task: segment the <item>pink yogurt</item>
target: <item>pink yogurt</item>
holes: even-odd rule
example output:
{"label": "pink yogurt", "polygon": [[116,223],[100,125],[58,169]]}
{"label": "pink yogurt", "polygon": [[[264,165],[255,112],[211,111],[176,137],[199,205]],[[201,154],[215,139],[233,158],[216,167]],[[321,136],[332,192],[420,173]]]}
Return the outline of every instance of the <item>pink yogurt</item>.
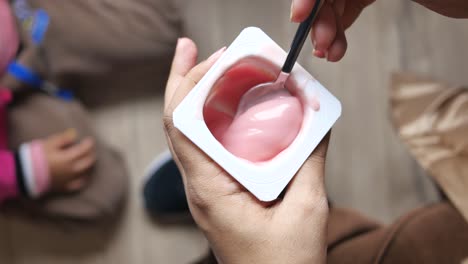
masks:
{"label": "pink yogurt", "polygon": [[249,58],[243,60],[232,67],[216,82],[210,95],[205,103],[204,112],[205,121],[208,127],[217,140],[229,151],[236,156],[254,162],[268,161],[273,158],[288,147],[296,138],[302,126],[303,118],[303,107],[300,99],[290,94],[286,89],[249,109],[244,113],[236,115],[238,103],[243,94],[249,89],[258,84],[273,81],[279,72],[268,63],[259,59]]}

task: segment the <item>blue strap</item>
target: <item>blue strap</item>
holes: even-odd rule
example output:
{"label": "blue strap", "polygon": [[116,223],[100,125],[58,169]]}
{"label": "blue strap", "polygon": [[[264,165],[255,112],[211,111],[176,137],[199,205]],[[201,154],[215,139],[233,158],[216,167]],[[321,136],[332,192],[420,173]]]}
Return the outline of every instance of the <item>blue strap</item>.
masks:
{"label": "blue strap", "polygon": [[70,90],[60,89],[55,93],[55,95],[63,100],[68,102],[73,100],[73,94]]}
{"label": "blue strap", "polygon": [[60,98],[66,101],[70,101],[73,100],[73,94],[70,90],[59,88],[52,84],[48,82],[43,81],[38,74],[35,73],[26,67],[16,61],[11,63],[8,67],[8,73],[15,77],[17,79],[35,88],[39,89],[52,95]]}
{"label": "blue strap", "polygon": [[38,88],[42,86],[43,82],[39,75],[33,72],[27,68],[15,61],[11,63],[8,67],[8,73],[10,74],[19,80],[33,87]]}
{"label": "blue strap", "polygon": [[31,33],[32,41],[37,45],[41,44],[43,41],[49,25],[50,19],[50,18],[46,11],[42,9],[38,9],[36,12],[33,27],[32,25]]}

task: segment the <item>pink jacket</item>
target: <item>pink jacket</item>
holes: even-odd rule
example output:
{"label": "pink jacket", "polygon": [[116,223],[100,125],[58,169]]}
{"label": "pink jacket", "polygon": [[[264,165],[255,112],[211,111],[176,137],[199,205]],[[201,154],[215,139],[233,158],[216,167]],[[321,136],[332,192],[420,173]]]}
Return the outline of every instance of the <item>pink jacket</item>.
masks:
{"label": "pink jacket", "polygon": [[10,92],[8,90],[0,88],[0,203],[6,199],[11,198],[18,196],[19,192],[19,188],[17,184],[15,163],[14,154],[7,149],[7,127],[6,112],[7,104],[11,101],[12,97]]}
{"label": "pink jacket", "polygon": [[49,170],[48,165],[41,141],[37,140],[28,143],[22,144],[16,154],[7,148],[7,108],[8,104],[12,99],[12,93],[8,90],[0,87],[0,204],[4,201],[8,199],[14,198],[22,194],[30,198],[37,198],[49,189]]}
{"label": "pink jacket", "polygon": [[[0,205],[4,200],[16,197],[21,194],[31,198],[37,198],[48,189],[49,181],[48,169],[41,141],[35,141],[21,145],[17,153],[14,153],[7,149],[7,106],[12,99],[12,93],[7,89],[0,87]],[[18,48],[19,40],[15,21],[12,15],[8,0],[0,0],[0,41],[1,45],[0,54],[0,78],[3,74],[7,66],[13,59]]]}

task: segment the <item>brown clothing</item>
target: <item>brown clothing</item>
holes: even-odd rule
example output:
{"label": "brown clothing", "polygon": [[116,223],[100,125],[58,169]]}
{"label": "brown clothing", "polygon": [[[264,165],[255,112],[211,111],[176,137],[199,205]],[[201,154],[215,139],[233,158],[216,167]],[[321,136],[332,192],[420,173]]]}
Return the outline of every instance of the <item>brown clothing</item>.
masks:
{"label": "brown clothing", "polygon": [[391,93],[391,112],[394,124],[400,137],[418,162],[430,175],[468,222],[468,89],[437,82],[430,79],[407,75],[394,75]]}
{"label": "brown clothing", "polygon": [[[440,203],[416,210],[400,218],[389,226],[383,226],[353,211],[339,208],[330,208],[327,241],[328,246],[327,255],[327,263],[334,264],[388,264],[392,263],[419,264],[458,264],[468,258],[468,225],[458,211],[450,203]],[[210,255],[197,263],[202,264],[213,264],[218,263],[211,252]]]}
{"label": "brown clothing", "polygon": [[34,48],[31,41],[31,37],[23,29],[22,39],[25,44],[25,50],[30,50],[34,59],[30,65],[47,79],[55,82],[59,85],[78,87],[83,81],[87,85],[96,78],[108,77],[110,82],[115,76],[108,75],[120,68],[128,70],[150,65],[157,65],[173,55],[177,38],[180,34],[180,18],[179,11],[173,0],[90,0],[66,1],[30,0],[30,7],[44,9],[50,17],[50,23],[40,48]]}
{"label": "brown clothing", "polygon": [[328,254],[328,263],[430,263],[461,263],[468,255],[468,225],[458,211],[450,203],[440,203],[416,210],[402,217],[387,227],[377,227],[368,223],[370,231],[355,233],[358,229],[358,223],[362,226],[367,219],[355,215],[356,224],[344,228],[340,218],[332,224],[334,217],[339,214],[339,209],[332,209],[329,228],[329,234],[342,233],[341,240],[335,240],[333,244],[329,243]]}

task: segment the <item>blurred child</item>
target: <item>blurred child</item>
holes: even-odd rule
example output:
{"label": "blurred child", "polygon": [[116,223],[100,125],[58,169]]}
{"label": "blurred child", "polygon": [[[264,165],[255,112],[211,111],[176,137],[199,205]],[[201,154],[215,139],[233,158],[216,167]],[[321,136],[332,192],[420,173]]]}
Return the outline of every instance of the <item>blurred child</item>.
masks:
{"label": "blurred child", "polygon": [[[29,61],[22,65],[14,61],[18,52],[22,58],[25,52],[19,52],[21,32],[26,34],[33,45],[39,45],[38,41],[44,36],[38,35],[38,25],[42,25],[41,31],[44,35],[48,25],[39,21],[29,21],[30,25],[20,24],[22,30],[18,30],[17,21],[27,23],[27,19],[37,19],[36,12],[23,22],[18,14],[15,19],[9,1],[0,0],[0,63],[0,83],[8,84],[8,88],[0,85],[0,207],[8,200],[17,200],[38,212],[53,216],[90,220],[116,211],[125,193],[126,171],[120,156],[97,141],[91,130],[86,114],[77,102],[66,102],[57,97],[47,95],[27,88],[44,88],[33,86],[40,82],[42,77],[29,70]],[[30,92],[27,96],[16,96],[15,90],[26,90]],[[113,185],[112,191],[102,190]],[[73,195],[60,195],[73,192]]]}
{"label": "blurred child", "polygon": [[[0,86],[0,202],[20,196],[31,198],[38,198],[50,191],[66,192],[80,190],[84,185],[86,179],[81,177],[83,172],[90,168],[95,162],[94,142],[90,137],[77,144],[77,133],[73,130],[69,130],[62,133],[53,135],[45,139],[40,139],[25,143],[16,151],[7,150],[7,105],[12,99],[11,91]],[[13,59],[18,47],[18,36],[13,18],[7,2],[3,0],[0,3],[0,24],[4,25],[2,34],[0,34],[0,41],[2,49],[0,51],[0,75],[2,75],[8,63]]]}

